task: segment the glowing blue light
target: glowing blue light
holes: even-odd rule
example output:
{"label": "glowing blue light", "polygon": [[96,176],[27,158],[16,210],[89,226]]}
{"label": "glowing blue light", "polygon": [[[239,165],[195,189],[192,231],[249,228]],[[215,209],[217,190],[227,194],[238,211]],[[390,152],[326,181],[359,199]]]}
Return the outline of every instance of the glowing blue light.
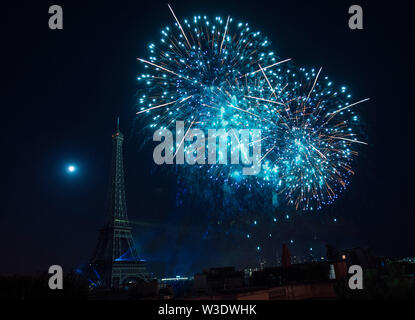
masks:
{"label": "glowing blue light", "polygon": [[76,167],[73,165],[69,165],[67,168],[67,172],[72,173],[76,172]]}

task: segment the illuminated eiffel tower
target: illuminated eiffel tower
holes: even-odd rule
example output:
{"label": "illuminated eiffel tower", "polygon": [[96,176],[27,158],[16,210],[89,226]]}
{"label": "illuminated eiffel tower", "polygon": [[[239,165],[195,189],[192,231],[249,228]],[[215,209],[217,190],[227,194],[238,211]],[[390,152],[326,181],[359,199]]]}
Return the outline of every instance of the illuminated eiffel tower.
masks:
{"label": "illuminated eiffel tower", "polygon": [[117,120],[117,130],[112,136],[113,146],[111,168],[110,184],[108,196],[107,219],[106,223],[100,231],[98,243],[93,258],[91,262],[100,278],[100,285],[109,288],[115,288],[124,287],[135,282],[139,279],[145,280],[149,280],[149,275],[146,270],[145,261],[140,259],[132,236],[132,228],[128,219],[127,212],[125,194],[122,145],[124,138],[119,129],[119,117]]}

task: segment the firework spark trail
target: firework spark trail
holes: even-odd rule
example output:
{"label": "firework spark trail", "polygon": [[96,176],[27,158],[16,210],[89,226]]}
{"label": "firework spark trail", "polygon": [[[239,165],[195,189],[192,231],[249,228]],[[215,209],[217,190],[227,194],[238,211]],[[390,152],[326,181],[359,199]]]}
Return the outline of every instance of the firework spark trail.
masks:
{"label": "firework spark trail", "polygon": [[271,93],[273,94],[276,100],[278,99],[275,93],[275,91],[272,86],[271,83],[270,83],[268,78],[265,73],[263,68],[262,68],[260,64],[259,65],[260,69],[264,76],[270,88]]}
{"label": "firework spark trail", "polygon": [[191,47],[191,46],[182,27],[173,10],[169,4],[168,5],[168,6],[171,12],[179,27],[189,47],[190,49]]}
{"label": "firework spark trail", "polygon": [[293,59],[290,58],[283,60],[272,64],[263,68],[261,68],[255,71],[248,74],[243,74],[245,75],[239,76],[241,77],[239,78],[244,77],[248,75],[253,75],[263,70],[266,70],[275,66],[292,60]]}
{"label": "firework spark trail", "polygon": [[161,69],[165,71],[175,75],[179,77],[180,77],[182,76],[170,70],[156,64],[150,62],[146,60],[139,58],[136,59],[138,60],[151,65]]}
{"label": "firework spark trail", "polygon": [[329,114],[327,115],[334,115],[353,106],[370,100],[370,98],[366,98],[366,99],[361,100],[357,102],[350,104]]}
{"label": "firework spark trail", "polygon": [[221,44],[219,52],[221,55],[222,51],[222,47],[226,36],[226,33],[228,28],[229,18],[230,18],[228,15],[227,22],[225,28],[225,30]]}
{"label": "firework spark trail", "polygon": [[177,153],[179,150],[181,146],[188,134],[196,119],[194,119],[191,123],[188,129],[183,137],[180,142],[179,145],[176,145],[176,150],[173,156],[173,158],[175,158]]}
{"label": "firework spark trail", "polygon": [[340,137],[328,136],[333,139],[338,139],[348,141],[353,143],[357,143],[361,144],[368,145],[368,143],[356,140],[349,139]]}
{"label": "firework spark trail", "polygon": [[308,94],[306,101],[307,103],[308,101],[310,96],[312,92],[313,91],[316,84],[318,80],[318,78],[322,69],[322,68],[321,66],[318,72],[312,87]]}
{"label": "firework spark trail", "polygon": [[248,96],[244,96],[247,98],[254,99],[258,100],[272,103],[276,104],[285,105],[285,104],[280,102],[271,100],[258,97]]}
{"label": "firework spark trail", "polygon": [[275,145],[270,149],[268,150],[260,160],[259,162],[263,162],[262,161],[275,147]]}
{"label": "firework spark trail", "polygon": [[149,111],[155,109],[163,107],[169,105],[173,104],[179,101],[179,103],[181,103],[192,97],[193,96],[189,96],[185,98],[180,100],[180,99],[160,105],[156,106],[146,109],[142,110],[137,112],[136,114],[138,114]]}

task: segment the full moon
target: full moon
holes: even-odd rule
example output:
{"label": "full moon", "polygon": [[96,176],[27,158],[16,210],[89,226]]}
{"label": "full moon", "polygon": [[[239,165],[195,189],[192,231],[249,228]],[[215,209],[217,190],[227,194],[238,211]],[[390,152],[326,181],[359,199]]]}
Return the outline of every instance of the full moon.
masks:
{"label": "full moon", "polygon": [[74,165],[70,165],[67,167],[67,171],[70,173],[74,173],[76,171],[76,167]]}

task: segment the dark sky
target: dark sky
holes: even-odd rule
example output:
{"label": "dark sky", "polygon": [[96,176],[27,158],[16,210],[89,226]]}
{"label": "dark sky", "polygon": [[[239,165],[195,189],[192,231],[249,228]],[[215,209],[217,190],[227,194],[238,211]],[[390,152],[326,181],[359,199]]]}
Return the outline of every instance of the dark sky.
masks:
{"label": "dark sky", "polygon": [[[1,153],[2,182],[0,220],[0,274],[29,273],[46,270],[50,264],[61,264],[66,271],[90,258],[97,239],[99,227],[103,224],[111,151],[111,138],[117,114],[121,117],[121,129],[126,136],[125,155],[127,202],[130,218],[134,223],[136,240],[154,273],[161,276],[195,272],[204,267],[227,264],[242,265],[256,265],[256,257],[246,253],[253,249],[244,243],[220,238],[208,241],[193,241],[204,228],[196,210],[175,207],[176,186],[173,178],[154,171],[151,148],[140,148],[143,139],[135,122],[135,98],[138,88],[136,77],[143,68],[135,59],[147,56],[147,43],[158,40],[161,28],[174,22],[165,1],[12,1],[2,4],[1,93],[2,122]],[[292,58],[297,65],[323,67],[324,72],[337,82],[345,83],[357,98],[371,97],[370,103],[359,106],[358,113],[362,116],[369,146],[362,150],[350,188],[342,195],[337,203],[319,214],[339,218],[338,226],[328,226],[323,219],[300,219],[281,233],[281,242],[296,236],[300,247],[291,249],[299,255],[316,239],[322,255],[325,242],[340,246],[370,246],[376,254],[394,256],[415,256],[413,194],[413,91],[413,30],[411,12],[403,0],[384,4],[379,1],[210,1],[174,1],[170,2],[179,17],[191,17],[195,14],[231,16],[248,22],[269,37],[278,56]],[[48,7],[53,4],[63,5],[65,29],[52,31],[48,27]],[[353,4],[361,4],[364,12],[364,30],[353,31],[348,28],[348,7]],[[79,167],[76,176],[65,173],[67,163],[74,163]]]}

